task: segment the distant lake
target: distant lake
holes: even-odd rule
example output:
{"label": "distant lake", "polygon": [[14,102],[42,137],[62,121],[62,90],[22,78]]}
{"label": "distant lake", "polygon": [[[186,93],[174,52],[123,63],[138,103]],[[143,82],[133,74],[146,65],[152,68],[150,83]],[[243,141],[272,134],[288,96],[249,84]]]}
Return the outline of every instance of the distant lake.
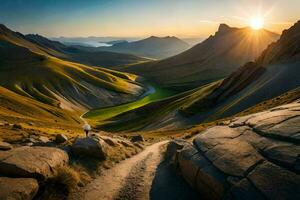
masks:
{"label": "distant lake", "polygon": [[77,43],[85,46],[100,47],[108,47],[113,45],[111,44],[101,42],[93,41],[80,41],[82,42],[77,42]]}

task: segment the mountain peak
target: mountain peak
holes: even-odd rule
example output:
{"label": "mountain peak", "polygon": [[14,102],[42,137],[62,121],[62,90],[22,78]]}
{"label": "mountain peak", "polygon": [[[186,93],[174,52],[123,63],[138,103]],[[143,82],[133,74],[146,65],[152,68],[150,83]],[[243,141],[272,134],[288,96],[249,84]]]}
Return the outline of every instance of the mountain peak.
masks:
{"label": "mountain peak", "polygon": [[219,25],[218,31],[216,32],[221,33],[225,33],[231,30],[232,30],[232,28],[226,24],[222,23]]}

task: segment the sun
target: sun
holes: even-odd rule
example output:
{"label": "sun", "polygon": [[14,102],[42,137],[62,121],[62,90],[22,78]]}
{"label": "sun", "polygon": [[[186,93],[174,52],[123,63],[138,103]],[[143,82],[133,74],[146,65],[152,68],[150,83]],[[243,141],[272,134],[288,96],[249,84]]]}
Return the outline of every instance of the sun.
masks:
{"label": "sun", "polygon": [[259,29],[263,28],[264,24],[264,19],[260,17],[254,17],[253,19],[252,17],[251,24],[251,28],[255,30],[259,30]]}

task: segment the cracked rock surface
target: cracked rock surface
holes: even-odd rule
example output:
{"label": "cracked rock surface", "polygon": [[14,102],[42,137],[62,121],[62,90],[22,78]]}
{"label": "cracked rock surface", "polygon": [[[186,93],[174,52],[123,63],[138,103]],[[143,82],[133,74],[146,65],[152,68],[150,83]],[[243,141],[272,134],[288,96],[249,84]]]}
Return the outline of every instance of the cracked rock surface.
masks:
{"label": "cracked rock surface", "polygon": [[294,103],[282,106],[263,112],[233,119],[222,126],[215,126],[204,131],[194,138],[193,144],[184,145],[186,146],[177,152],[176,161],[183,176],[192,187],[200,192],[205,199],[300,199],[300,145],[300,101]]}

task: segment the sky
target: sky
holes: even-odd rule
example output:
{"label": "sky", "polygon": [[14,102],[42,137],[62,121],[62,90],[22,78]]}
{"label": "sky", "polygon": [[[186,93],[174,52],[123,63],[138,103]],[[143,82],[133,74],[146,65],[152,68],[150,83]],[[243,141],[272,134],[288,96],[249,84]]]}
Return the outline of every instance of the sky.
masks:
{"label": "sky", "polygon": [[61,36],[70,37],[104,36],[123,37],[146,37],[151,35],[162,36],[175,36],[183,38],[204,38],[214,33],[220,23],[225,23],[234,27],[242,27],[249,26],[252,19],[258,16],[264,19],[264,28],[278,33],[287,28],[300,19],[300,0],[0,0],[0,23],[4,24],[10,28],[25,34],[30,33],[37,33],[49,37],[57,37]]}

